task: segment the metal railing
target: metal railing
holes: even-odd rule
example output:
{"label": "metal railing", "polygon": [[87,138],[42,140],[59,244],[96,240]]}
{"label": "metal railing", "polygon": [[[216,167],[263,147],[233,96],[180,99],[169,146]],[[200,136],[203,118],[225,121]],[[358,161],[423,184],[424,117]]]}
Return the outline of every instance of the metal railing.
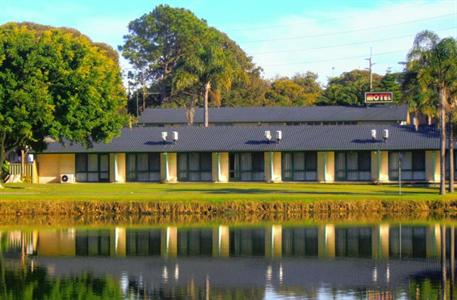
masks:
{"label": "metal railing", "polygon": [[29,163],[24,164],[24,169],[22,163],[11,163],[9,166],[9,172],[10,176],[14,176],[21,175],[22,180],[25,182],[33,182],[33,164],[29,164]]}

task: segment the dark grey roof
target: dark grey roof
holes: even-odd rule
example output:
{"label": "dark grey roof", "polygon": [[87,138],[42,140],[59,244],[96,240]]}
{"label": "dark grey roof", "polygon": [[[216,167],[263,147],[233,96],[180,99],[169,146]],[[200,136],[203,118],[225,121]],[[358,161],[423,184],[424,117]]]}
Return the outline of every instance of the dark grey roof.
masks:
{"label": "dark grey roof", "polygon": [[[304,122],[359,121],[369,122],[370,121],[389,121],[393,122],[406,120],[408,110],[406,105],[379,105],[377,106],[364,107],[346,106],[320,106],[298,107],[249,107],[235,108],[231,107],[213,108],[209,108],[209,119],[210,123],[233,123],[240,122],[244,123],[273,122]],[[187,123],[186,114],[186,109],[155,109],[149,108],[144,111],[139,120],[139,123],[146,124],[174,124]],[[195,113],[194,123],[203,123],[203,108],[198,108]]]}
{"label": "dark grey roof", "polygon": [[[129,129],[124,129],[120,137],[115,139],[110,144],[95,144],[93,148],[85,149],[78,145],[69,145],[65,147],[58,143],[49,144],[46,153],[80,152],[174,152],[197,151],[282,151],[315,150],[319,151],[330,150],[374,150],[381,149],[396,150],[439,149],[439,132],[429,128],[422,128],[418,132],[409,126],[391,125],[378,125],[374,126],[366,125],[351,125],[307,126],[302,126],[219,126],[206,128],[194,126],[186,126],[174,128],[179,134],[179,140],[175,143],[163,143],[161,139],[161,131],[167,131],[171,137],[171,129],[158,127],[140,127]],[[276,130],[282,130],[283,139],[279,143],[273,142],[267,143],[264,137],[264,130],[271,130],[274,137]],[[376,129],[380,138],[383,129],[388,129],[390,137],[387,142],[373,142],[371,138],[371,129]]]}

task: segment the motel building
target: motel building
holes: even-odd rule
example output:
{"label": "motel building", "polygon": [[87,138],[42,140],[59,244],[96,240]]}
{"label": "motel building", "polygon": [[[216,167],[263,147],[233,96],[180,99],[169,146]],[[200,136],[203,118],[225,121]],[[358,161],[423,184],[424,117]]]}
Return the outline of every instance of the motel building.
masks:
{"label": "motel building", "polygon": [[75,144],[49,143],[46,151],[34,154],[33,167],[33,183],[57,183],[103,182],[112,183],[139,182],[161,182],[165,183],[188,182],[313,182],[328,183],[349,182],[372,183],[395,183],[401,178],[402,182],[419,183],[435,183],[439,181],[439,131],[433,126],[414,126],[415,120],[410,117],[406,106],[386,104],[362,107],[335,106],[219,108],[210,108],[209,113],[209,127],[203,127],[203,109],[195,110],[193,125],[189,125],[185,109],[146,109],[134,127],[123,129],[121,135],[107,144],[97,143],[90,148]]}

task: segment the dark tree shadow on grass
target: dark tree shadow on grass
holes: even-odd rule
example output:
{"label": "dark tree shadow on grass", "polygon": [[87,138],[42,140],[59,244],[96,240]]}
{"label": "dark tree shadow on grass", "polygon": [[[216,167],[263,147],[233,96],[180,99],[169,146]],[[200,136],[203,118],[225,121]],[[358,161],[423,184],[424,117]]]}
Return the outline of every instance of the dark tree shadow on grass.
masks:
{"label": "dark tree shadow on grass", "polygon": [[[299,191],[280,189],[240,189],[234,188],[212,189],[196,189],[174,188],[167,191],[168,192],[197,192],[209,194],[276,194],[315,195],[368,195],[372,196],[379,195],[398,195],[398,191],[380,191],[366,192],[356,191],[352,192],[334,191]],[[403,195],[426,194],[435,194],[435,191],[419,192],[410,192],[403,190],[402,193]]]}
{"label": "dark tree shadow on grass", "polygon": [[25,187],[17,186],[10,186],[6,185],[5,187],[4,185],[5,189],[8,189],[21,190],[25,189]]}

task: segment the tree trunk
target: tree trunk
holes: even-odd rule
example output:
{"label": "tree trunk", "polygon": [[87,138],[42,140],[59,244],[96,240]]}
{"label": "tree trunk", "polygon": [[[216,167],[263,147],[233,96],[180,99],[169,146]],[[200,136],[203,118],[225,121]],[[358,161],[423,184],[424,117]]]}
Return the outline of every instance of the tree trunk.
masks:
{"label": "tree trunk", "polygon": [[445,110],[446,92],[444,88],[441,88],[440,91],[440,122],[441,126],[440,139],[440,194],[443,195],[446,193],[446,186],[445,188],[446,180],[446,176],[445,178],[446,172],[445,168],[446,166],[446,115]]}
{"label": "tree trunk", "polygon": [[442,295],[441,299],[446,299],[446,291],[447,271],[447,263],[446,252],[447,246],[446,248],[447,243],[446,236],[446,227],[445,225],[441,225],[441,254],[441,271],[442,279],[441,283],[442,287]]}
{"label": "tree trunk", "polygon": [[6,159],[6,152],[5,145],[6,135],[5,133],[1,136],[0,143],[0,189],[4,188],[3,187],[3,179],[5,176],[5,174],[3,174],[3,166]]}
{"label": "tree trunk", "polygon": [[453,129],[452,118],[452,114],[450,114],[449,117],[449,170],[450,174],[449,179],[449,192],[454,192],[454,168],[455,170],[454,163],[454,148]]}
{"label": "tree trunk", "polygon": [[209,123],[208,117],[208,102],[209,92],[211,88],[211,85],[209,81],[208,81],[205,86],[204,103],[204,127],[208,127]]}
{"label": "tree trunk", "polygon": [[187,124],[189,125],[193,125],[194,121],[195,109],[195,103],[196,103],[195,99],[193,99],[188,103],[186,105],[186,114]]}

